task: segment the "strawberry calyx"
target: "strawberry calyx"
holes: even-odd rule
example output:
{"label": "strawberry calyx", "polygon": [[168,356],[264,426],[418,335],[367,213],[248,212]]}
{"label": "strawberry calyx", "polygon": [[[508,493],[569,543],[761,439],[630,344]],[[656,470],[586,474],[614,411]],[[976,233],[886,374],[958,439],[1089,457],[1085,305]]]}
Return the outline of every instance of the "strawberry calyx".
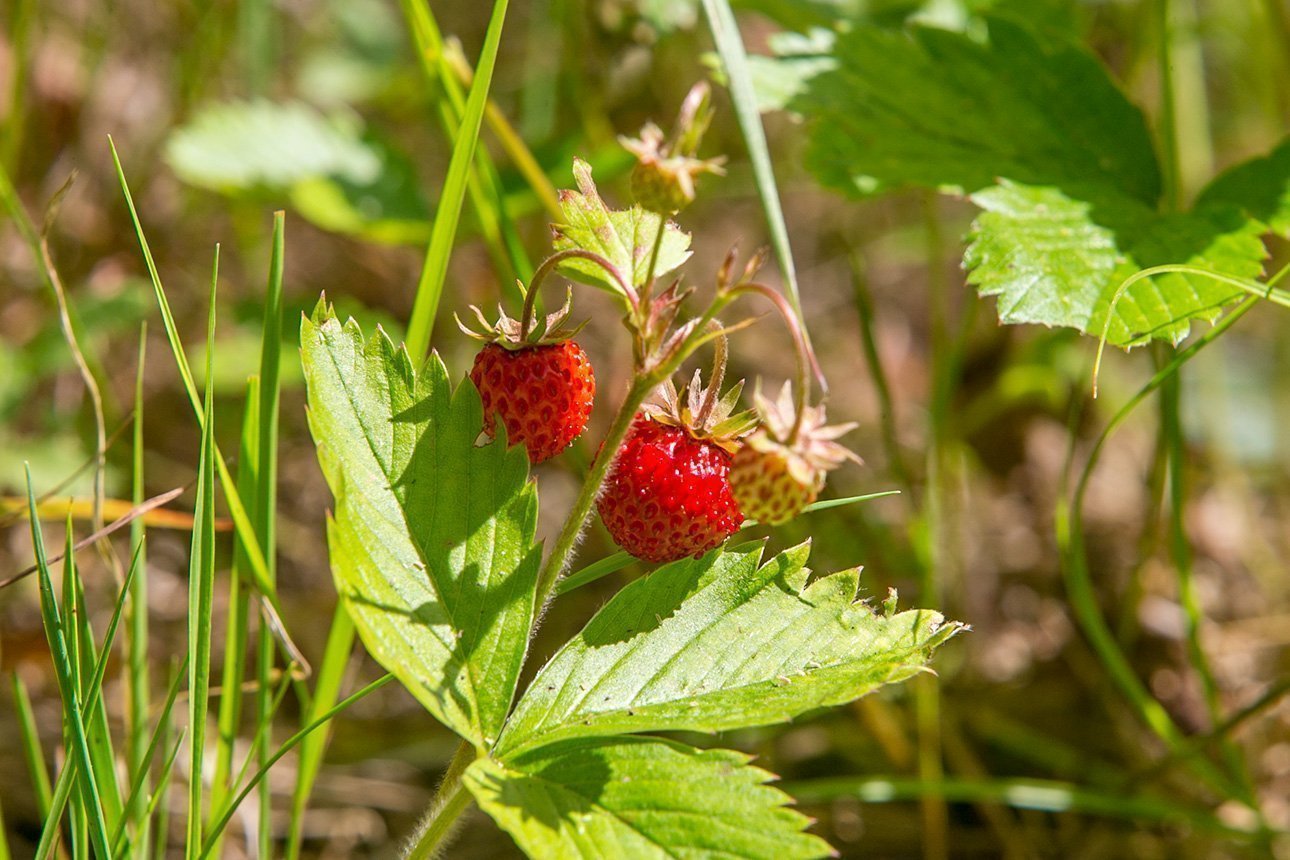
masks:
{"label": "strawberry calyx", "polygon": [[790,474],[801,486],[822,489],[827,473],[849,461],[862,464],[861,458],[836,440],[859,425],[853,422],[828,426],[824,405],[797,407],[790,383],[786,382],[775,400],[765,398],[759,390],[754,393],[755,412],[760,426],[742,442],[759,452],[778,456],[784,460]]}
{"label": "strawberry calyx", "polygon": [[632,190],[639,203],[647,209],[662,214],[672,214],[684,208],[695,199],[695,180],[704,173],[723,175],[724,157],[701,159],[696,157],[701,141],[711,122],[710,87],[701,82],[692,87],[682,105],[670,136],[666,135],[655,123],[649,122],[643,127],[638,138],[619,137],[620,144],[636,157],[637,163],[632,174]]}
{"label": "strawberry calyx", "polygon": [[719,376],[708,386],[703,386],[700,372],[696,370],[691,383],[678,391],[670,379],[658,386],[653,393],[653,398],[642,406],[642,414],[648,419],[685,430],[690,436],[698,440],[711,442],[732,454],[739,449],[740,439],[757,428],[757,417],[753,410],[734,412],[745,383],[741,380],[719,396]]}
{"label": "strawberry calyx", "polygon": [[571,327],[566,325],[571,309],[572,289],[566,292],[565,302],[559,310],[544,316],[536,316],[526,332],[523,321],[510,317],[502,306],[498,305],[498,319],[491,323],[476,305],[469,306],[479,322],[480,330],[470,328],[454,315],[458,326],[467,336],[485,343],[494,343],[510,351],[533,347],[558,344],[572,339],[587,325],[586,321]]}

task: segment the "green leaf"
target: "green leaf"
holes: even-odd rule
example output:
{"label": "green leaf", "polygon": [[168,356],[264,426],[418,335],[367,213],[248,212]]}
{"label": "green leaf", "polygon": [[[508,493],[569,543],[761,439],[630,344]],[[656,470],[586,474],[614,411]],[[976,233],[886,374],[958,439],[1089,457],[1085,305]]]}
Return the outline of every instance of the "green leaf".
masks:
{"label": "green leaf", "polygon": [[444,364],[433,354],[417,375],[405,350],[394,346],[380,329],[367,341],[356,322],[341,323],[321,302],[312,319],[302,321],[302,355],[308,390],[309,420],[323,470],[336,501],[328,529],[332,568],[338,590],[369,652],[440,720],[478,747],[490,746],[509,707],[528,640],[540,550],[534,542],[538,503],[523,447],[508,449],[503,443],[475,446],[484,419],[478,395],[469,381],[452,388]]}
{"label": "green leaf", "polygon": [[1247,215],[1264,223],[1273,230],[1283,235],[1290,234],[1290,138],[1286,138],[1268,155],[1252,159],[1230,168],[1214,180],[1201,194],[1197,203],[1197,207],[1231,205],[1239,207]]}
{"label": "green leaf", "polygon": [[323,229],[380,242],[409,244],[425,242],[430,233],[429,208],[421,194],[412,162],[367,129],[357,116],[339,111],[325,115],[300,102],[276,103],[259,100],[213,104],[202,108],[191,122],[172,133],[166,144],[165,159],[180,178],[192,185],[236,196],[287,192],[300,215]]}
{"label": "green leaf", "polygon": [[487,757],[476,760],[465,773],[462,780],[483,809],[532,857],[591,858],[697,858],[714,856],[776,860],[823,857],[833,853],[825,841],[802,832],[810,820],[785,806],[791,798],[766,784],[774,775],[749,765],[749,756],[725,750],[701,750],[660,739],[624,738],[566,742],[502,762]]}
{"label": "green leaf", "polygon": [[663,730],[714,731],[782,722],[806,711],[851,701],[882,685],[902,680],[922,670],[935,647],[962,629],[935,612],[921,609],[888,616],[854,600],[860,571],[853,569],[818,578],[808,586],[808,543],[784,552],[759,567],[763,545],[756,543],[669,564],[624,588],[540,671],[517,706],[497,747],[499,755],[513,754],[567,738]]}
{"label": "green leaf", "polygon": [[[561,190],[560,201],[565,223],[553,225],[553,244],[556,251],[577,248],[593,252],[607,259],[633,287],[641,287],[647,278],[650,258],[660,222],[660,216],[644,210],[638,205],[626,210],[611,210],[600,196],[593,179],[590,164],[575,158],[573,170],[579,191]],[[685,263],[690,256],[690,235],[668,220],[655,268],[655,276],[665,275]],[[560,264],[559,271],[570,279],[617,293],[622,289],[597,265],[587,260],[571,259]]]}
{"label": "green leaf", "polygon": [[1213,320],[1241,291],[1200,276],[1167,275],[1140,281],[1119,296],[1122,281],[1139,270],[1161,264],[1186,264],[1244,278],[1259,277],[1266,252],[1258,237],[1263,227],[1249,216],[1270,207],[1249,192],[1250,175],[1235,177],[1189,213],[1160,215],[1161,179],[1143,114],[1125,98],[1095,56],[1054,29],[1039,37],[1007,18],[990,17],[986,42],[962,33],[917,26],[894,32],[865,25],[838,36],[834,55],[838,68],[815,75],[789,107],[807,114],[816,123],[807,160],[822,182],[860,197],[903,186],[964,193],[984,211],[973,223],[964,260],[969,280],[985,296],[997,296],[1000,321],[1071,327],[1099,337],[1105,325],[1109,342],[1128,347],[1156,338],[1177,342],[1188,334],[1191,319]]}
{"label": "green leaf", "polygon": [[278,103],[257,100],[207,105],[189,123],[172,133],[166,144],[165,160],[178,175],[190,184],[219,191],[238,191],[260,188],[285,189],[301,180],[322,176],[332,176],[359,183],[376,181],[381,169],[381,158],[362,141],[361,123],[354,115],[338,114],[328,117],[299,102]]}
{"label": "green leaf", "polygon": [[989,18],[989,40],[983,43],[961,33],[917,25],[897,32],[865,25],[838,36],[834,54],[839,68],[813,77],[806,93],[789,106],[814,120],[807,165],[828,185],[856,194],[870,194],[896,187],[953,187],[969,193],[994,185],[1000,176],[1019,183],[1088,189],[1153,205],[1162,192],[1160,174],[1144,116],[1118,89],[1094,55],[1073,43],[1039,39],[1009,20]]}

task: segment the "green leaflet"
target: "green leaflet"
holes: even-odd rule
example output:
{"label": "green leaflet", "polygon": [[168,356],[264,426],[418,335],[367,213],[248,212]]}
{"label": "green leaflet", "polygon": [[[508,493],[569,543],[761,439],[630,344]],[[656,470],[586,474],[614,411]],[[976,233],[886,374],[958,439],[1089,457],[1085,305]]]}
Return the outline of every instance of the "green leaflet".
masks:
{"label": "green leaflet", "polygon": [[445,367],[435,354],[416,375],[407,354],[379,331],[366,341],[353,319],[343,326],[322,303],[302,325],[302,356],[308,387],[309,421],[324,472],[336,501],[328,529],[332,568],[338,590],[370,653],[403,683],[441,721],[479,748],[491,746],[509,707],[529,635],[540,550],[534,542],[538,501],[523,448],[507,449],[504,444],[474,445],[482,426],[482,408],[475,388],[467,382],[452,390]]}
{"label": "green leaflet", "polygon": [[897,187],[955,187],[969,193],[994,185],[1000,176],[1019,183],[1085,189],[1076,199],[1100,195],[1154,205],[1161,192],[1160,174],[1143,114],[1125,98],[1093,55],[1075,44],[1041,40],[1007,19],[989,19],[989,41],[984,44],[960,33],[920,25],[897,31],[863,25],[837,37],[834,53],[838,68],[813,77],[806,92],[789,106],[816,121],[808,153],[808,165],[828,186],[866,194]]}
{"label": "green leaflet", "polygon": [[1223,307],[1243,295],[1231,286],[1201,277],[1165,275],[1135,283],[1110,307],[1120,283],[1140,269],[1168,263],[1184,263],[1250,279],[1260,276],[1266,251],[1259,237],[1264,227],[1229,206],[1208,206],[1187,214],[1161,215],[1140,209],[1132,226],[1117,233],[1093,220],[1090,203],[1068,197],[1058,189],[1020,185],[1005,180],[970,197],[984,212],[974,221],[964,259],[969,281],[984,296],[998,296],[998,312],[1001,322],[1067,326],[1100,336],[1109,310],[1112,314],[1107,341],[1127,347],[1156,337],[1176,342],[1187,336],[1190,319],[1215,320]]}
{"label": "green leaflet", "polygon": [[165,160],[181,179],[193,185],[235,196],[253,196],[266,191],[289,194],[293,206],[302,216],[323,229],[386,243],[420,244],[429,237],[429,206],[421,196],[412,162],[384,142],[355,115],[339,112],[325,115],[302,103],[255,100],[209,104],[201,107],[189,122],[171,133],[166,142]]}
{"label": "green leaflet", "polygon": [[[578,248],[598,254],[610,262],[633,287],[640,287],[647,278],[651,254],[661,219],[659,215],[645,211],[638,204],[626,210],[611,210],[600,196],[592,177],[590,164],[575,158],[573,172],[580,191],[561,190],[559,194],[565,223],[553,225],[553,246],[556,251]],[[674,222],[667,221],[654,274],[659,277],[680,267],[690,256],[690,235],[682,231]],[[622,290],[597,264],[581,259],[570,259],[560,264],[559,271],[570,279],[617,293]]]}
{"label": "green leaflet", "polygon": [[479,803],[531,858],[695,858],[716,856],[784,860],[830,856],[832,851],[823,840],[802,832],[810,819],[784,806],[791,798],[766,784],[774,775],[749,765],[747,755],[723,750],[701,750],[655,738],[621,738],[582,740],[554,745],[501,763],[491,758],[478,759],[466,772],[462,780]]}
{"label": "green leaflet", "polygon": [[1286,138],[1267,156],[1254,158],[1233,167],[1218,176],[1200,195],[1197,207],[1230,205],[1239,207],[1246,215],[1265,223],[1273,230],[1284,235],[1290,232],[1290,138]]}
{"label": "green leaflet", "polygon": [[[919,26],[894,31],[863,25],[837,37],[833,57],[837,67],[809,78],[804,92],[787,106],[815,121],[807,162],[823,183],[860,197],[907,186],[965,194],[984,211],[973,224],[964,264],[982,295],[997,296],[1001,322],[1067,326],[1100,337],[1109,312],[1108,341],[1127,347],[1155,338],[1177,342],[1187,335],[1192,319],[1212,320],[1241,292],[1208,279],[1173,275],[1137,282],[1112,306],[1119,285],[1138,269],[1182,262],[1243,278],[1258,278],[1266,252],[1259,238],[1262,222],[1290,227],[1290,208],[1282,214],[1282,199],[1290,173],[1290,153],[1283,151],[1230,173],[1211,188],[1192,212],[1160,215],[1161,178],[1143,114],[1124,97],[1094,55],[1055,31],[1038,36],[1008,18],[990,17],[984,43],[961,33]],[[1274,193],[1263,182],[1276,176]]]}
{"label": "green leaflet", "polygon": [[568,738],[664,730],[716,731],[785,721],[806,711],[851,701],[882,685],[902,680],[921,670],[935,648],[962,628],[928,609],[885,615],[855,600],[859,571],[854,569],[818,578],[808,586],[807,543],[786,551],[760,566],[761,543],[676,562],[626,586],[540,671],[517,706],[496,749],[502,758]]}

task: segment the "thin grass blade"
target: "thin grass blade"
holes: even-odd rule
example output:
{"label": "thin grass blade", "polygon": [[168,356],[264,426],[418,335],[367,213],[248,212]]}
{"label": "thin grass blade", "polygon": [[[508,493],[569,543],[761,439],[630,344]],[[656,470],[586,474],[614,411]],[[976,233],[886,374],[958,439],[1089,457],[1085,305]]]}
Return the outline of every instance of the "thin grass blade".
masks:
{"label": "thin grass blade", "polygon": [[768,144],[758,109],[745,49],[729,0],[703,0],[703,6],[713,39],[727,76],[730,95],[748,151],[776,257],[787,288],[788,297],[802,325],[803,334],[809,348],[810,336],[803,318],[795,265]]}
{"label": "thin grass blade", "polygon": [[47,561],[40,522],[35,512],[36,502],[28,469],[27,484],[31,522],[31,532],[40,581],[42,619],[50,647],[74,755],[80,770],[78,785],[86,799],[89,839],[100,856],[108,857],[108,832],[82,712],[80,694],[73,662],[68,643],[68,636],[53,588],[51,576]]}
{"label": "thin grass blade", "polygon": [[[355,634],[354,623],[343,605],[338,603],[333,618],[323,658],[319,666],[312,705],[301,720],[302,724],[310,724],[332,708],[336,703],[345,671],[352,653]],[[326,724],[319,730],[305,737],[302,742],[298,758],[296,782],[292,798],[290,825],[286,855],[289,860],[296,860],[299,856],[303,838],[303,822],[311,793],[322,764],[330,732],[330,724]]]}
{"label": "thin grass blade", "polygon": [[28,691],[20,676],[15,672],[11,677],[13,698],[18,719],[21,744],[28,771],[31,776],[38,809],[41,815],[47,817],[52,805],[52,789]]}
{"label": "thin grass blade", "polygon": [[406,343],[414,364],[419,364],[427,353],[433,326],[442,294],[449,259],[458,224],[471,162],[473,158],[499,48],[508,0],[495,0],[493,11],[453,149],[443,190],[441,194],[407,332]]}
{"label": "thin grass blade", "polygon": [[199,477],[194,517],[196,522],[192,540],[189,569],[189,616],[188,620],[189,686],[189,717],[190,755],[186,856],[192,859],[199,850],[203,839],[203,783],[206,721],[209,701],[214,574],[214,487],[215,479],[213,366],[219,250],[217,244],[210,288],[207,335],[206,384]]}

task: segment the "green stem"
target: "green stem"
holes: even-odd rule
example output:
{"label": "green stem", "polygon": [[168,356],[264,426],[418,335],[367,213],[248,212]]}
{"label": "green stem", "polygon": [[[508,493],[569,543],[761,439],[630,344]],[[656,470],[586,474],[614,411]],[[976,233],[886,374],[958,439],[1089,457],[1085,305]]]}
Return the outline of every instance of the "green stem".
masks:
{"label": "green stem", "polygon": [[433,857],[442,844],[451,834],[459,817],[470,806],[471,796],[462,784],[461,777],[476,757],[474,749],[469,743],[463,742],[452,759],[432,802],[416,841],[404,860],[422,860]]}
{"label": "green stem", "polygon": [[781,316],[793,339],[796,363],[795,420],[786,443],[791,446],[798,438],[809,399],[811,382],[809,368],[813,369],[815,376],[820,382],[822,390],[827,394],[826,383],[816,357],[796,313],[785,297],[777,291],[763,284],[750,282],[737,285],[730,291],[733,296],[743,292],[753,292],[766,298],[773,304]]}
{"label": "green stem", "polygon": [[1164,185],[1164,206],[1171,211],[1177,209],[1179,184],[1179,147],[1178,142],[1172,48],[1172,33],[1170,7],[1170,0],[1157,0],[1155,9],[1157,33],[1159,41],[1158,68],[1161,106],[1160,127],[1160,138],[1162,142],[1162,162]]}
{"label": "green stem", "polygon": [[668,221],[667,216],[659,213],[659,224],[652,247],[650,258],[641,292],[642,298],[641,308],[646,308],[652,289],[657,265]]}
{"label": "green stem", "polygon": [[641,375],[634,381],[619,409],[605,437],[600,450],[558,537],[552,552],[538,576],[535,604],[541,612],[569,561],[572,551],[587,520],[604,479],[619,448],[626,437],[636,413],[653,386],[652,378]]}
{"label": "green stem", "polygon": [[[1056,530],[1066,588],[1077,621],[1113,681],[1133,706],[1142,720],[1176,753],[1183,749],[1186,739],[1165,710],[1146,690],[1121,650],[1101,613],[1096,592],[1091,579],[1084,545],[1083,514],[1085,495],[1107,441],[1115,430],[1139,404],[1154,392],[1179,368],[1228,329],[1255,304],[1257,298],[1246,299],[1189,347],[1179,352],[1113,416],[1090,452],[1069,504],[1059,503],[1056,518]],[[1228,778],[1202,757],[1192,754],[1185,756],[1194,773],[1225,794],[1236,796],[1241,792],[1231,790]]]}

